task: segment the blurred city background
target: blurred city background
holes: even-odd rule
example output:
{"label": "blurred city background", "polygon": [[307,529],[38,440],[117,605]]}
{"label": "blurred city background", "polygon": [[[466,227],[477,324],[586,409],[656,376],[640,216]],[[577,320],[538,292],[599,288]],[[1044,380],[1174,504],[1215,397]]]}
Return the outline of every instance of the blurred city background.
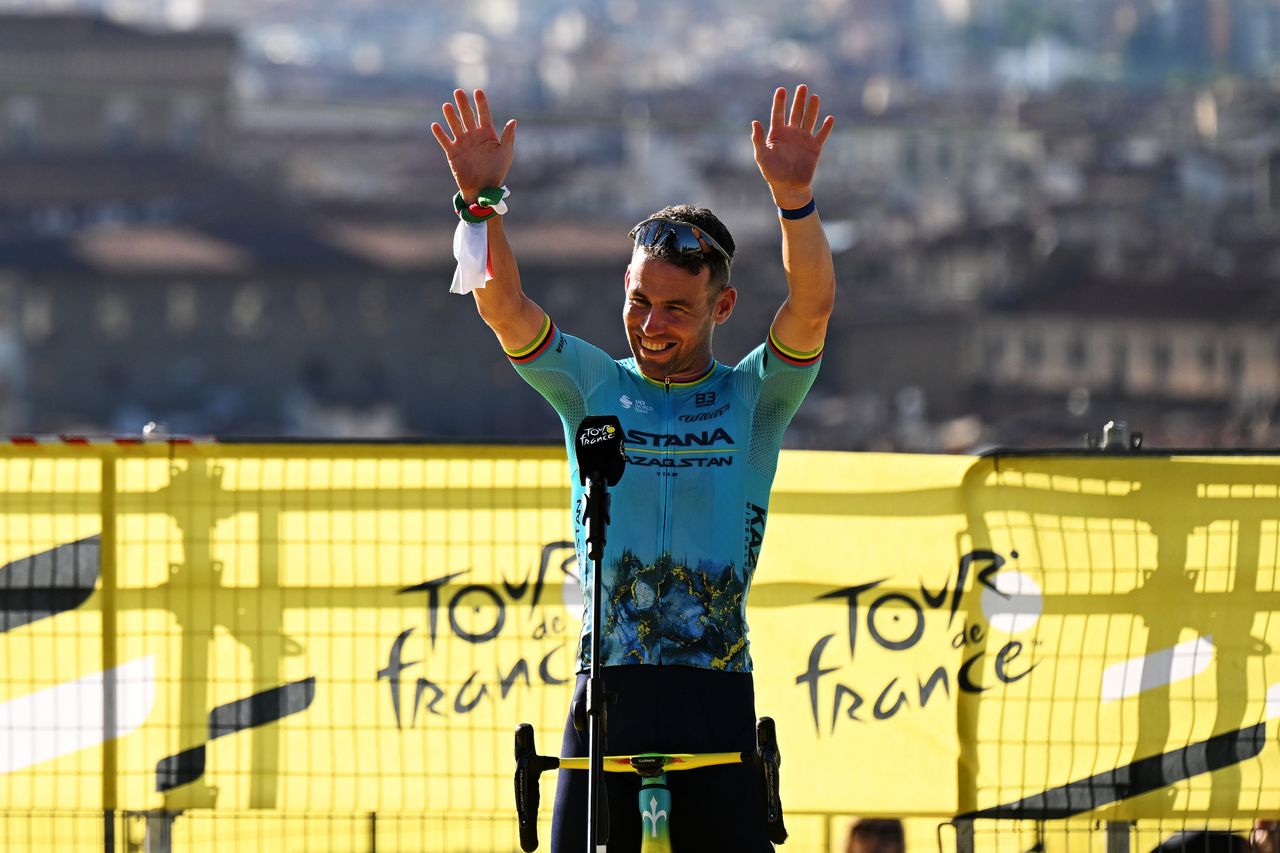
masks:
{"label": "blurred city background", "polygon": [[628,226],[664,204],[686,200],[716,209],[740,246],[733,277],[742,294],[734,319],[717,333],[717,356],[732,363],[759,343],[785,291],[775,212],[750,155],[749,120],[766,117],[772,88],[808,81],[839,120],[819,173],[817,197],[834,251],[840,290],[821,376],[788,435],[790,446],[859,450],[974,451],[992,447],[1075,447],[1107,420],[1124,420],[1154,447],[1262,447],[1280,440],[1280,0],[712,0],[216,0],[0,0],[0,434],[136,433],[150,420],[190,435],[559,440],[559,421],[511,369],[468,298],[450,296],[453,188],[443,155],[427,130],[455,86],[487,88],[498,120],[520,119],[508,222],[527,289],[567,331],[626,356],[620,313]]}

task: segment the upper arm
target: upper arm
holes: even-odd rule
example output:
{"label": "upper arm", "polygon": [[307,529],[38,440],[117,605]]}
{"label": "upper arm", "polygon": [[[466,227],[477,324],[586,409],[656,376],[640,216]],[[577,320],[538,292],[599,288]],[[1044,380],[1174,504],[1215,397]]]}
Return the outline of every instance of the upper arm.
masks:
{"label": "upper arm", "polygon": [[510,354],[521,351],[533,343],[543,330],[547,316],[537,304],[523,294],[513,310],[504,312],[499,316],[494,316],[485,312],[479,295],[484,291],[476,291],[478,303],[481,307],[482,317],[494,332],[505,352]]}

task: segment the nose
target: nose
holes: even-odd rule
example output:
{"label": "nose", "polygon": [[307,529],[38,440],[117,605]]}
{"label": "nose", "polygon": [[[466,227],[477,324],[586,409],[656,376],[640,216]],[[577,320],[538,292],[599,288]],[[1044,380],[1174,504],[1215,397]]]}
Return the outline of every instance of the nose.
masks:
{"label": "nose", "polygon": [[645,335],[652,337],[662,333],[665,329],[665,324],[662,320],[660,311],[651,307],[646,310],[641,323],[641,328]]}

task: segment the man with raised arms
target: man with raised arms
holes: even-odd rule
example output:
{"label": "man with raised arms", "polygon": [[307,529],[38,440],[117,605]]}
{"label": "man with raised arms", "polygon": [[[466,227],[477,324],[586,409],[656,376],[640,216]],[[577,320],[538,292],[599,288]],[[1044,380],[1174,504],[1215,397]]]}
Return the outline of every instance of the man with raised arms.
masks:
{"label": "man with raised arms", "polygon": [[[735,246],[728,230],[711,211],[685,204],[664,208],[633,228],[634,250],[625,272],[623,319],[632,357],[620,360],[561,330],[524,291],[504,229],[504,181],[513,159],[516,121],[497,129],[484,93],[457,90],[432,131],[444,151],[459,189],[454,208],[467,223],[455,242],[460,278],[519,374],[549,401],[563,421],[570,466],[577,468],[572,438],[586,415],[617,414],[623,426],[630,471],[613,490],[612,519],[604,558],[601,651],[608,694],[607,753],[737,751],[754,749],[756,714],[744,609],[765,529],[769,496],[783,433],[816,377],[835,294],[834,265],[812,194],[813,177],[834,119],[819,120],[820,100],[801,84],[790,103],[785,89],[775,91],[768,130],[755,120],[750,131],[757,165],[777,204],[788,293],[761,345],[732,367],[714,360],[712,332],[730,318],[739,293],[729,281]],[[761,794],[753,767],[736,765],[672,774],[671,842],[676,850],[769,851]],[[578,853],[586,847],[586,773],[560,772],[552,831],[552,850]],[[607,773],[611,851],[636,849],[641,829],[636,806],[639,776]],[[591,581],[582,520],[583,491],[575,469],[572,476],[578,561],[586,597],[574,703],[582,702],[590,663]],[[587,755],[587,732],[575,729],[572,712],[564,730],[563,755]]]}

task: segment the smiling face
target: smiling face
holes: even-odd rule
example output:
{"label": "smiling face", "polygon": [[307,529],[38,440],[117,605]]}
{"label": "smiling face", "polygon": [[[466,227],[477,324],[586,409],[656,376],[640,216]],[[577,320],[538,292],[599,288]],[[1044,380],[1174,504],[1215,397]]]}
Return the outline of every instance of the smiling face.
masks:
{"label": "smiling face", "polygon": [[711,340],[714,327],[728,319],[736,301],[736,289],[727,286],[712,297],[709,266],[695,274],[665,261],[636,252],[628,271],[624,312],[624,322],[630,347],[642,373],[652,380],[689,381],[703,376],[711,361]]}

